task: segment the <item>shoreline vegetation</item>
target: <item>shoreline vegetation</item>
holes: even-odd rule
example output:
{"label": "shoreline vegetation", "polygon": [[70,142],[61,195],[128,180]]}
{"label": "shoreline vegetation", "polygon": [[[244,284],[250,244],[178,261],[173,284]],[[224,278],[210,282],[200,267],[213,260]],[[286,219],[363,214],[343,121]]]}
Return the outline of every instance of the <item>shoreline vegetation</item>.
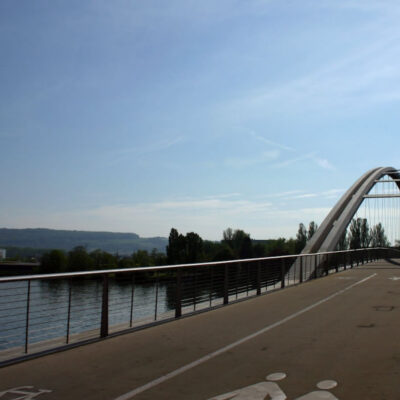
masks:
{"label": "shoreline vegetation", "polygon": [[[224,231],[220,241],[203,240],[196,232],[188,232],[185,236],[172,227],[164,252],[155,247],[151,250],[145,249],[134,250],[129,254],[112,253],[102,249],[88,250],[86,245],[78,245],[69,250],[57,248],[50,249],[24,248],[1,246],[7,249],[9,257],[5,261],[34,262],[38,263],[33,267],[33,273],[51,273],[85,271],[105,269],[156,266],[229,260],[299,254],[318,229],[317,224],[312,220],[307,227],[301,222],[295,238],[284,238],[261,240],[252,240],[249,234],[239,229],[233,230],[229,228]],[[373,246],[389,246],[383,227],[379,224],[370,229],[367,220],[358,218],[352,220],[348,230],[343,236],[338,245],[340,250]],[[137,239],[139,235],[131,234]],[[79,231],[65,231],[70,233]]]}

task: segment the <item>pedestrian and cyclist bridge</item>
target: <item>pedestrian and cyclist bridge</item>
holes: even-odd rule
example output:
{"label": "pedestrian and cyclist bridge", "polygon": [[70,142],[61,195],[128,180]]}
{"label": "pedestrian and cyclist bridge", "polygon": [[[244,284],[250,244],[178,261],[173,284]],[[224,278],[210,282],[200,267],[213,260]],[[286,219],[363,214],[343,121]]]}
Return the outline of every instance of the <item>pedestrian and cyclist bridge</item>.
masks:
{"label": "pedestrian and cyclist bridge", "polygon": [[[16,276],[0,279],[0,399],[107,399],[111,400],[146,399],[310,399],[400,399],[400,345],[397,339],[400,326],[400,252],[395,246],[400,238],[400,173],[395,168],[376,168],[366,173],[344,194],[309,241],[302,254],[286,256],[207,263],[45,275]],[[365,247],[349,249],[349,244],[357,241]]]}

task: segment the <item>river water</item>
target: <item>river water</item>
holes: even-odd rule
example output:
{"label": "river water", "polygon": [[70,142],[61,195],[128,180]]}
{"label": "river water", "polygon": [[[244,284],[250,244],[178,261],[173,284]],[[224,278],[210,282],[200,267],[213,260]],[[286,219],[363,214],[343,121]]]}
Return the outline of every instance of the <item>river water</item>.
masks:
{"label": "river water", "polygon": [[[87,278],[78,280],[38,280],[4,283],[0,284],[0,350],[19,348],[23,351],[30,349],[39,343],[55,347],[68,343],[78,342],[88,339],[99,337],[100,332],[103,289],[103,279]],[[165,274],[150,278],[136,274],[134,281],[131,274],[121,274],[116,277],[110,276],[109,283],[108,308],[109,312],[108,319],[110,333],[151,323],[160,320],[174,317],[176,302],[176,276]],[[224,266],[207,269],[186,271],[181,281],[180,294],[183,314],[222,304],[224,289]],[[244,266],[229,269],[228,286],[229,301],[256,294],[257,269]],[[261,282],[262,292],[274,289],[279,282],[281,267],[275,269],[271,267],[262,271]]]}
{"label": "river water", "polygon": [[[0,285],[0,350],[25,345],[26,337],[32,343],[70,335],[71,338],[78,333],[87,332],[98,336],[100,326],[102,297],[102,280],[86,280],[70,283],[66,281],[31,281],[30,291],[27,282],[14,282]],[[142,321],[146,322],[163,317],[169,311],[173,310],[171,303],[172,286],[167,283],[153,284],[136,284],[132,286],[132,282],[110,280],[109,287],[109,327],[128,327],[132,324],[136,325]]]}

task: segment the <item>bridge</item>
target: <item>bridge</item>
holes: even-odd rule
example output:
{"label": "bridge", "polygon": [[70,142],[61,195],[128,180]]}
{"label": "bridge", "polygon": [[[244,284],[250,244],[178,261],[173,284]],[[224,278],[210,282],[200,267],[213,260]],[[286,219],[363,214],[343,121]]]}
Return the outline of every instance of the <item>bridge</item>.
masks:
{"label": "bridge", "polygon": [[377,235],[394,244],[399,237],[399,216],[396,206],[400,195],[398,171],[393,168],[377,168],[366,173],[346,192],[329,214],[300,255],[207,263],[48,275],[36,275],[0,278],[0,399],[107,399],[111,400],[146,399],[393,399],[399,399],[400,347],[397,337],[400,326],[400,251],[395,248],[378,246],[338,250],[347,234],[354,240],[358,220],[368,220],[371,227],[382,225],[387,236]]}

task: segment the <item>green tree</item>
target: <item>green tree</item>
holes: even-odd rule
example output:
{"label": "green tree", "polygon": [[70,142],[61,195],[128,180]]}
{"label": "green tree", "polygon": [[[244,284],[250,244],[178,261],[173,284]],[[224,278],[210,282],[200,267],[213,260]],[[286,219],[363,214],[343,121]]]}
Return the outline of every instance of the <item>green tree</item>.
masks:
{"label": "green tree", "polygon": [[168,263],[173,264],[190,263],[199,262],[203,260],[203,241],[201,237],[196,233],[190,232],[185,235],[179,234],[176,229],[172,228],[170,233],[169,238],[167,249],[167,255]]}
{"label": "green tree", "polygon": [[339,241],[337,245],[337,250],[347,250],[349,246],[349,241],[347,236],[347,232],[345,231],[340,238]]}
{"label": "green tree", "polygon": [[249,234],[246,233],[242,230],[235,230],[234,234],[233,235],[233,245],[234,253],[236,253],[237,258],[242,259],[250,258],[253,256],[252,247],[252,242]]}
{"label": "green tree", "polygon": [[109,253],[98,249],[91,252],[90,256],[92,260],[93,267],[96,269],[100,269],[115,268],[118,264],[117,257],[116,257]]}
{"label": "green tree", "polygon": [[93,260],[87,252],[85,246],[77,246],[68,253],[68,267],[69,271],[78,271],[91,270],[93,267]]}
{"label": "green tree", "polygon": [[223,231],[223,242],[230,244],[232,242],[233,238],[233,230],[231,228],[227,228],[227,229]]}
{"label": "green tree", "polygon": [[175,264],[184,263],[185,258],[186,246],[186,242],[185,237],[181,234],[173,227],[170,232],[167,248],[166,247],[167,252],[168,264]]}
{"label": "green tree", "polygon": [[149,266],[153,263],[151,263],[151,258],[147,250],[139,250],[134,253],[133,253],[132,257],[133,265],[136,267],[144,267]]}
{"label": "green tree", "polygon": [[357,219],[352,219],[349,229],[349,248],[352,249],[357,249],[361,248],[361,219],[359,218]]}
{"label": "green tree", "polygon": [[253,245],[253,256],[256,258],[266,257],[267,251],[266,253],[266,248],[265,244],[261,243],[257,243]]}
{"label": "green tree", "polygon": [[64,251],[56,249],[44,254],[41,261],[41,266],[40,271],[44,273],[50,273],[65,272],[67,269],[67,257]]}
{"label": "green tree", "polygon": [[229,245],[225,243],[221,243],[220,245],[219,243],[216,251],[213,256],[212,261],[224,261],[231,260],[235,259],[235,256],[233,250]]}
{"label": "green tree", "polygon": [[367,220],[368,219],[364,218],[362,219],[361,220],[361,247],[363,248],[368,248],[371,240],[370,232]]}
{"label": "green tree", "polygon": [[358,218],[352,220],[350,224],[349,231],[349,247],[352,249],[364,248],[368,247],[371,239],[367,219],[362,218]]}
{"label": "green tree", "polygon": [[133,262],[132,257],[121,257],[118,261],[118,267],[121,268],[130,268],[134,267],[134,263]]}
{"label": "green tree", "polygon": [[253,254],[252,243],[250,235],[243,231],[238,229],[233,232],[231,228],[227,228],[223,233],[223,237],[222,244],[228,245],[232,249],[234,257],[238,259],[251,258]]}
{"label": "green tree", "polygon": [[166,265],[167,263],[167,257],[165,253],[160,252],[155,248],[154,247],[150,255],[151,260],[151,264],[155,266],[159,266]]}
{"label": "green tree", "polygon": [[186,233],[185,242],[186,248],[185,263],[194,263],[199,262],[203,260],[203,240],[198,234],[193,232]]}
{"label": "green tree", "polygon": [[267,256],[278,256],[291,254],[289,252],[288,245],[285,238],[279,238],[275,240],[273,240],[269,243],[267,252]]}
{"label": "green tree", "polygon": [[290,238],[285,241],[286,253],[287,254],[296,254],[296,240],[292,238]]}
{"label": "green tree", "polygon": [[374,247],[388,247],[391,245],[390,244],[385,234],[384,228],[383,227],[381,223],[378,223],[378,224],[371,228],[370,234],[371,242],[371,246]]}
{"label": "green tree", "polygon": [[298,231],[296,235],[296,242],[295,249],[297,254],[300,254],[301,252],[304,248],[306,244],[307,240],[307,231],[304,224],[300,222],[299,226]]}
{"label": "green tree", "polygon": [[307,236],[307,240],[310,240],[313,236],[316,231],[317,231],[318,227],[318,225],[313,221],[312,220],[309,224],[309,227]]}

